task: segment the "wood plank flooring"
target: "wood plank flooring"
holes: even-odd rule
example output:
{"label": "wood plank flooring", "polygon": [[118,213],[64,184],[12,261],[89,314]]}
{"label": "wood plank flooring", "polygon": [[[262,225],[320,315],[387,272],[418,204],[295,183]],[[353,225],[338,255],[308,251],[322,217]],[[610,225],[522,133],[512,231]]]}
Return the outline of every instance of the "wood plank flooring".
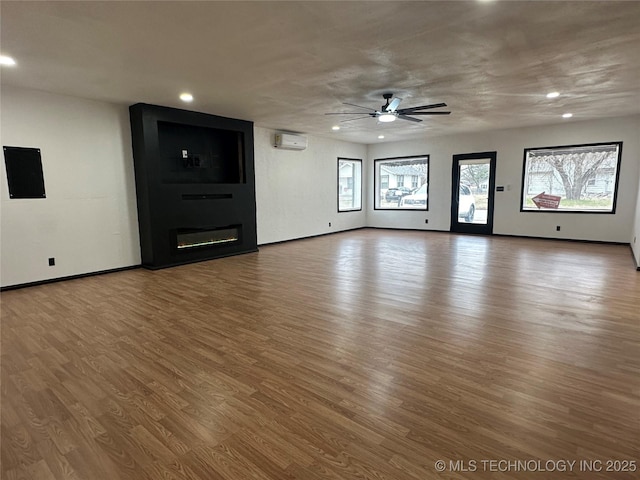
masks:
{"label": "wood plank flooring", "polygon": [[[1,479],[149,480],[276,480],[566,479],[634,479],[640,476],[631,465],[606,460],[640,461],[640,279],[627,246],[379,230],[362,230],[262,247],[261,252],[153,272],[141,269],[4,292],[1,309]],[[438,471],[437,460],[445,460],[444,472]],[[579,461],[590,461],[590,473]]]}

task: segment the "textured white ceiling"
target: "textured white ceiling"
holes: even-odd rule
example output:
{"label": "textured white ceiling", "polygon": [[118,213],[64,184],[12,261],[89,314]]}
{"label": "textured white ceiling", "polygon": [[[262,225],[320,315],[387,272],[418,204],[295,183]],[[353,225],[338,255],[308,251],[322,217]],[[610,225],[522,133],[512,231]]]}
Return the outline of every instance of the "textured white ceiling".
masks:
{"label": "textured white ceiling", "polygon": [[[1,83],[126,104],[141,102],[177,107],[254,121],[259,126],[333,137],[361,143],[375,143],[380,132],[390,141],[460,132],[564,122],[640,113],[640,1],[492,1],[260,2],[30,2],[0,1],[1,53],[13,56],[19,65],[2,68]],[[340,132],[331,132],[331,126],[348,117],[324,116],[325,112],[355,111],[342,101],[379,109],[383,102],[381,93],[389,91],[404,99],[400,108],[445,101],[452,115],[427,117],[419,124],[399,120],[391,124],[379,124],[372,117],[343,123]],[[188,106],[178,100],[179,92],[191,91],[196,100]],[[551,101],[544,94],[557,89],[562,95]],[[574,113],[572,120],[561,120],[564,112]]]}

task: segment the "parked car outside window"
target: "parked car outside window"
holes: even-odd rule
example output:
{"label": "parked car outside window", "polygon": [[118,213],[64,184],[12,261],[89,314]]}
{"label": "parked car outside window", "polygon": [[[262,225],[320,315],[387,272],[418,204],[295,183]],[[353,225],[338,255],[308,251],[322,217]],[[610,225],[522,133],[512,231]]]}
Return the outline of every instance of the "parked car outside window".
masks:
{"label": "parked car outside window", "polygon": [[[475,214],[475,199],[468,186],[461,184],[459,192],[459,204],[458,211],[459,217],[464,218],[466,222],[472,222]],[[410,195],[402,197],[399,204],[401,208],[406,208],[425,209],[427,204],[427,184],[424,184]]]}
{"label": "parked car outside window", "polygon": [[473,222],[475,211],[475,199],[469,187],[465,185],[460,185],[459,192],[458,217],[464,218],[464,220],[469,223]]}
{"label": "parked car outside window", "polygon": [[403,197],[400,202],[400,207],[410,208],[425,209],[427,202],[427,184],[425,183],[411,194]]}
{"label": "parked car outside window", "polygon": [[385,200],[388,202],[398,201],[405,196],[411,194],[411,189],[404,187],[396,187],[394,188],[390,188],[386,191],[385,196]]}

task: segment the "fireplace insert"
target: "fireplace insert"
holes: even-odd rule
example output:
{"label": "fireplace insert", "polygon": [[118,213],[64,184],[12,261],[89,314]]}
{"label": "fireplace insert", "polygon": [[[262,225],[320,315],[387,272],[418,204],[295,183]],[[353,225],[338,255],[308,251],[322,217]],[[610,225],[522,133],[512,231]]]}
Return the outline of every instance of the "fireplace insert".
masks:
{"label": "fireplace insert", "polygon": [[228,245],[240,242],[241,225],[233,225],[229,226],[212,228],[187,228],[175,230],[174,241],[175,239],[175,249],[179,252],[193,251],[195,249],[210,248],[218,246]]}

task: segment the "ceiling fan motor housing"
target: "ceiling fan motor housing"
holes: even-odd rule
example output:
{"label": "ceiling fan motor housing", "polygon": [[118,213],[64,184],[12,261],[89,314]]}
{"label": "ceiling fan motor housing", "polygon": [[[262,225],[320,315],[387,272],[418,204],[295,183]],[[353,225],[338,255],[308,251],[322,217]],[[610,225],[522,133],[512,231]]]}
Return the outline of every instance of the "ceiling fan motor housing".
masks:
{"label": "ceiling fan motor housing", "polygon": [[382,111],[386,111],[390,103],[390,99],[393,97],[393,93],[385,93],[384,92],[383,97],[386,101],[385,105],[382,105],[381,109]]}

